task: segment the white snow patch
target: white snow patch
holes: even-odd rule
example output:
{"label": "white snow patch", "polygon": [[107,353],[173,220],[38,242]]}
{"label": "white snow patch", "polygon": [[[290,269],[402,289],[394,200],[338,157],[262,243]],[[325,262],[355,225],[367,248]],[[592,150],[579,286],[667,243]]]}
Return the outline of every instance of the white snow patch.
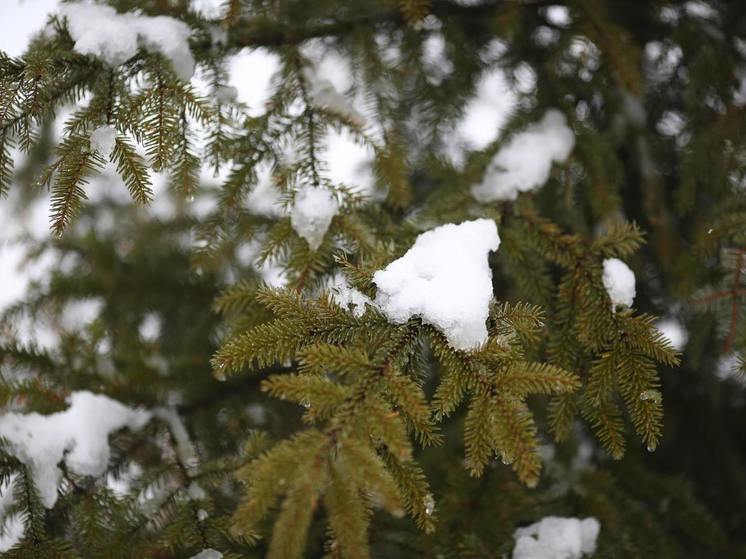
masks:
{"label": "white snow patch", "polygon": [[684,6],[684,10],[689,17],[711,20],[718,20],[718,12],[709,3],[698,0],[691,0],[693,1],[686,2]]}
{"label": "white snow patch", "polygon": [[281,263],[273,259],[269,259],[261,261],[260,256],[262,248],[262,243],[260,239],[254,238],[251,242],[240,245],[236,251],[236,257],[241,264],[245,266],[250,266],[261,276],[263,280],[268,286],[280,288],[287,286],[288,281],[285,270]]}
{"label": "white snow patch", "polygon": [[341,273],[337,273],[330,279],[328,288],[334,302],[340,306],[352,312],[354,316],[360,317],[366,312],[365,304],[373,306],[373,301],[363,293],[349,285],[345,276]]}
{"label": "white snow patch", "polygon": [[373,279],[378,289],[375,303],[388,318],[397,323],[403,323],[413,316],[420,316],[423,321],[441,329],[452,346],[461,350],[473,349],[486,341],[488,335],[486,325],[492,293],[492,276],[488,261],[488,252],[498,250],[500,240],[495,222],[486,218],[457,224],[446,224],[419,235],[415,243],[406,254],[375,273]]}
{"label": "white snow patch", "polygon": [[656,326],[662,335],[666,337],[677,351],[681,351],[686,345],[688,338],[688,333],[680,321],[672,317],[659,320],[656,325]]}
{"label": "white snow patch", "polygon": [[574,146],[575,140],[573,132],[567,125],[565,116],[557,109],[550,109],[545,114],[541,121],[528,127],[509,141],[497,154],[488,167],[481,182],[471,188],[473,196],[479,201],[485,203],[501,200],[515,200],[519,193],[539,188],[548,180],[553,162],[564,162],[569,156]]}
{"label": "white snow patch", "polygon": [[8,448],[19,460],[29,467],[45,508],[52,508],[57,500],[57,490],[63,472],[56,466],[63,459],[71,472],[81,475],[100,476],[105,472],[110,456],[108,441],[109,434],[124,427],[137,430],[143,427],[150,419],[150,412],[130,408],[106,396],[84,391],[72,393],[69,398],[70,406],[67,410],[49,415],[8,413],[0,416],[0,435],[8,441]]}
{"label": "white snow patch", "polygon": [[602,278],[603,284],[611,300],[613,307],[622,306],[631,306],[636,294],[634,272],[622,261],[616,258],[604,259],[603,266],[603,274]]}
{"label": "white snow patch", "polygon": [[328,110],[336,113],[346,118],[355,125],[361,127],[365,125],[366,120],[337,89],[332,82],[325,78],[318,76],[315,70],[308,67],[303,70],[303,76],[307,83],[308,87],[308,93],[312,102],[316,107]]}
{"label": "white snow patch", "polygon": [[687,125],[687,120],[679,111],[665,111],[660,120],[656,125],[656,129],[660,134],[673,137],[679,136],[683,132]]}
{"label": "white snow patch", "polygon": [[318,249],[329,226],[332,219],[339,211],[339,204],[331,191],[323,188],[311,187],[303,189],[296,193],[291,213],[291,224],[296,233],[305,239],[313,251]]}
{"label": "white snow patch", "polygon": [[202,550],[201,552],[191,557],[191,559],[222,559],[224,555],[220,552],[211,548],[207,548]]}
{"label": "white snow patch", "polygon": [[368,200],[380,201],[384,200],[387,193],[377,187],[372,170],[374,151],[370,146],[357,143],[347,130],[338,131],[329,129],[324,139],[325,154],[328,165],[326,176],[333,184],[341,184]]}
{"label": "white snow patch", "polygon": [[263,170],[258,173],[258,178],[257,183],[249,193],[246,199],[246,204],[249,211],[254,214],[270,218],[280,218],[287,215],[287,211],[283,205],[282,194],[278,188],[276,188],[272,182],[271,173],[267,170]]}
{"label": "white snow patch", "polygon": [[160,336],[162,329],[163,320],[160,314],[156,312],[148,312],[143,318],[139,326],[138,331],[140,338],[148,342],[155,342]]}
{"label": "white snow patch", "polygon": [[75,41],[74,50],[85,55],[92,55],[113,66],[120,65],[135,56],[140,47],[157,51],[170,60],[177,77],[188,82],[194,73],[195,61],[189,49],[188,40],[191,34],[189,26],[183,22],[167,16],[158,16],[152,17],[128,13],[118,14],[114,8],[109,6],[75,3],[60,6],[60,15],[67,18],[70,35]]}
{"label": "white snow patch", "polygon": [[478,82],[475,96],[471,98],[465,107],[464,116],[457,126],[458,134],[464,138],[470,148],[483,149],[498,137],[499,133],[516,102],[516,96],[510,87],[503,70],[497,69],[485,73]]}
{"label": "white snow patch", "polygon": [[593,554],[596,548],[596,542],[600,529],[600,524],[595,518],[591,517],[582,520],[575,518],[566,518],[549,516],[527,527],[517,529],[514,535],[516,542],[512,555],[512,559],[579,559],[583,556]]}
{"label": "white snow patch", "polygon": [[738,352],[734,352],[720,356],[716,366],[715,375],[722,380],[726,380],[731,379],[739,382],[744,383],[743,377],[739,374],[740,356]]}
{"label": "white snow patch", "polygon": [[64,307],[60,321],[60,326],[67,331],[79,331],[97,320],[105,306],[105,300],[100,297],[91,297],[82,299],[74,299],[67,302]]}
{"label": "white snow patch", "polygon": [[248,105],[250,116],[256,117],[265,113],[267,104],[270,100],[273,93],[272,78],[281,67],[279,56],[263,48],[251,49],[243,49],[236,54],[225,59],[230,85],[237,87],[237,100]]}
{"label": "white snow patch", "polygon": [[97,152],[104,158],[108,158],[115,147],[116,135],[116,129],[110,125],[103,125],[92,131],[90,135],[90,146],[92,151]]}
{"label": "white snow patch", "polygon": [[568,7],[560,5],[554,5],[546,7],[545,13],[547,20],[555,26],[566,27],[570,25],[572,21],[570,16]]}

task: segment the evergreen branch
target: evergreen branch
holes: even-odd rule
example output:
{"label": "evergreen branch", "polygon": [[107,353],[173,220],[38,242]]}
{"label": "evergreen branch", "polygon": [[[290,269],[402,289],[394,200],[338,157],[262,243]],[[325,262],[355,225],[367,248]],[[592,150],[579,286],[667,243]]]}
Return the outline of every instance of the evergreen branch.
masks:
{"label": "evergreen branch", "polygon": [[401,460],[384,447],[381,451],[384,462],[391,473],[400,490],[406,510],[410,516],[414,518],[418,526],[427,533],[434,531],[435,527],[434,502],[425,476],[417,464],[411,460]]}
{"label": "evergreen branch", "polygon": [[146,166],[140,157],[136,152],[134,147],[126,137],[121,136],[117,136],[114,149],[111,156],[117,167],[117,171],[124,181],[131,196],[138,203],[143,204],[147,204],[152,201],[153,195],[150,178]]}
{"label": "evergreen branch", "polygon": [[90,152],[85,145],[87,140],[79,137],[75,137],[68,140],[61,148],[62,154],[58,162],[54,164],[56,175],[55,183],[52,188],[51,205],[51,227],[55,234],[60,235],[70,223],[80,210],[82,203],[87,197],[82,187],[87,183],[87,175],[101,167],[102,160]]}
{"label": "evergreen branch", "polygon": [[355,482],[358,472],[346,471],[340,471],[339,461],[330,468],[330,484],[324,495],[324,504],[328,513],[330,527],[333,535],[332,548],[343,557],[365,559],[369,557],[369,548],[367,538],[367,530],[369,522],[370,512],[365,505],[365,501]]}

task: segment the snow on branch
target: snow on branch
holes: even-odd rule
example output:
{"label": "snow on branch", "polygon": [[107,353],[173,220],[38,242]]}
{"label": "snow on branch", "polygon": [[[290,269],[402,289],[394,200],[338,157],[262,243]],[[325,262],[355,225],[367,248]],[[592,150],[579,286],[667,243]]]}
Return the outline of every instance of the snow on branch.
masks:
{"label": "snow on branch", "polygon": [[69,398],[70,406],[67,410],[49,415],[8,413],[0,416],[0,436],[7,441],[9,451],[29,468],[45,508],[52,508],[57,500],[57,489],[63,476],[58,464],[63,460],[71,472],[79,475],[100,476],[105,472],[110,456],[108,435],[124,427],[139,431],[151,418],[150,412],[130,408],[106,396],[85,391],[73,392]]}
{"label": "snow on branch", "polygon": [[348,119],[353,125],[361,127],[365,125],[366,120],[336,88],[329,80],[318,76],[316,70],[306,66],[303,71],[303,76],[309,86],[308,93],[313,105],[319,108],[328,110]]}
{"label": "snow on branch", "polygon": [[603,266],[603,273],[602,278],[603,284],[611,300],[613,308],[620,306],[632,306],[636,293],[634,272],[622,261],[616,258],[604,259]]}
{"label": "snow on branch", "polygon": [[492,293],[492,276],[488,261],[488,252],[498,250],[500,240],[495,222],[486,218],[458,224],[446,224],[419,235],[411,249],[403,256],[374,274],[373,279],[378,289],[375,303],[389,319],[397,323],[403,323],[413,316],[420,316],[424,322],[440,328],[454,347],[462,350],[471,349],[485,342],[488,336],[486,325]]}
{"label": "snow on branch", "polygon": [[489,165],[481,182],[473,186],[471,192],[478,201],[485,203],[501,200],[515,200],[519,193],[538,189],[548,180],[553,162],[566,162],[574,146],[575,140],[573,132],[567,125],[565,116],[557,109],[549,109],[545,114],[541,121],[528,127],[522,132],[513,137],[496,155]]}
{"label": "snow on branch", "polygon": [[579,559],[584,556],[594,554],[596,547],[596,542],[600,529],[600,525],[597,519],[590,517],[582,520],[575,518],[566,518],[549,516],[527,527],[519,528],[515,533],[516,544],[513,551],[512,559]]}
{"label": "snow on branch", "polygon": [[191,34],[189,26],[179,20],[166,16],[157,16],[153,17],[128,13],[120,14],[110,6],[73,3],[63,5],[60,9],[60,15],[66,18],[69,32],[75,42],[74,49],[81,54],[95,56],[111,66],[120,65],[135,56],[140,47],[157,51],[170,60],[177,76],[185,81],[189,81],[194,72],[195,62],[188,45],[188,40]]}
{"label": "snow on branch", "polygon": [[339,204],[331,191],[320,187],[306,187],[296,193],[290,216],[293,229],[308,242],[310,248],[315,251],[319,248],[333,218],[339,212]]}

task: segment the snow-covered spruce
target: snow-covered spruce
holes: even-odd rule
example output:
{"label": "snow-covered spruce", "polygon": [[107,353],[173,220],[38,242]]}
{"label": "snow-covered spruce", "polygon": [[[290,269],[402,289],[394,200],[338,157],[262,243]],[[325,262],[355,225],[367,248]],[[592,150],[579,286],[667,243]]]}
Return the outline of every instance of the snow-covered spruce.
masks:
{"label": "snow-covered spruce", "polygon": [[596,548],[596,541],[600,531],[600,523],[594,518],[590,517],[582,520],[575,518],[566,518],[549,516],[527,527],[517,529],[514,535],[516,542],[512,555],[512,559],[576,559],[593,554]]}
{"label": "snow-covered spruce", "polygon": [[124,427],[139,431],[149,420],[152,415],[147,411],[133,409],[107,397],[86,391],[73,392],[69,398],[70,406],[67,410],[49,415],[8,413],[0,416],[0,434],[8,443],[8,450],[30,469],[45,508],[52,508],[57,500],[57,490],[63,473],[56,465],[63,460],[71,472],[80,475],[100,476],[105,472],[110,456],[108,441],[109,434]]}
{"label": "snow-covered spruce", "polygon": [[157,16],[153,17],[128,13],[118,14],[115,9],[109,6],[78,3],[70,3],[60,7],[59,14],[67,19],[67,26],[71,36],[75,42],[74,50],[80,54],[93,56],[112,66],[118,66],[135,56],[140,47],[158,52],[169,59],[177,76],[187,82],[194,73],[195,62],[188,45],[188,40],[191,34],[189,26],[179,20],[166,16]]}
{"label": "snow-covered spruce", "polygon": [[360,127],[365,125],[365,119],[335,87],[329,80],[319,77],[313,69],[306,67],[303,72],[303,76],[308,86],[308,93],[312,102],[315,106],[338,114],[346,118],[353,124]]}
{"label": "snow-covered spruce", "polygon": [[116,129],[110,125],[103,125],[92,131],[90,135],[90,143],[91,151],[98,152],[100,156],[106,159],[109,157],[115,146],[116,138]]}
{"label": "snow-covered spruce", "polygon": [[602,278],[603,284],[611,300],[613,308],[620,306],[631,306],[636,295],[635,282],[635,276],[632,270],[622,261],[616,258],[604,259],[603,266],[603,274]]}
{"label": "snow-covered spruce", "polygon": [[296,233],[305,239],[312,250],[316,250],[320,246],[333,217],[339,212],[339,204],[332,192],[323,188],[309,187],[303,189],[296,193],[291,213],[291,224]]}
{"label": "snow-covered spruce", "polygon": [[479,201],[485,203],[502,200],[515,200],[519,193],[538,189],[548,180],[553,162],[564,162],[569,156],[575,144],[575,138],[572,130],[568,127],[564,114],[554,108],[546,112],[541,121],[528,127],[522,132],[513,137],[496,155],[489,165],[480,183],[471,187],[472,195]]}
{"label": "snow-covered spruce", "polygon": [[435,326],[442,330],[453,347],[462,350],[473,349],[486,341],[488,335],[486,325],[492,293],[492,276],[488,261],[488,252],[498,250],[500,240],[495,222],[486,218],[457,224],[446,224],[419,235],[415,243],[406,254],[375,273],[372,279],[378,288],[375,303],[391,321],[404,324],[411,316],[420,316],[424,322]]}

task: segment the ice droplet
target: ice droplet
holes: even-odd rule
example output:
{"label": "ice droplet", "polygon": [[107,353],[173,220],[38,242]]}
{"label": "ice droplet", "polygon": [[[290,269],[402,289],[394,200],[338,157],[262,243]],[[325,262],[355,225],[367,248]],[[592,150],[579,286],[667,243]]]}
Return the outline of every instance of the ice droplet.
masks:
{"label": "ice droplet", "polygon": [[435,503],[432,495],[428,493],[423,500],[423,505],[425,509],[426,514],[430,517],[433,513],[435,508]]}
{"label": "ice droplet", "polygon": [[218,368],[213,371],[213,375],[215,379],[221,382],[223,382],[227,380],[226,374],[225,371],[225,363],[220,363],[219,365],[218,363]]}
{"label": "ice droplet", "polygon": [[209,516],[207,512],[203,509],[200,509],[197,514],[198,520],[200,521],[204,521]]}
{"label": "ice droplet", "polygon": [[647,445],[647,451],[650,452],[654,452],[656,449],[657,447],[658,446],[653,443]]}
{"label": "ice droplet", "polygon": [[641,392],[639,397],[641,401],[652,401],[658,404],[662,402],[662,394],[658,390],[651,389]]}

